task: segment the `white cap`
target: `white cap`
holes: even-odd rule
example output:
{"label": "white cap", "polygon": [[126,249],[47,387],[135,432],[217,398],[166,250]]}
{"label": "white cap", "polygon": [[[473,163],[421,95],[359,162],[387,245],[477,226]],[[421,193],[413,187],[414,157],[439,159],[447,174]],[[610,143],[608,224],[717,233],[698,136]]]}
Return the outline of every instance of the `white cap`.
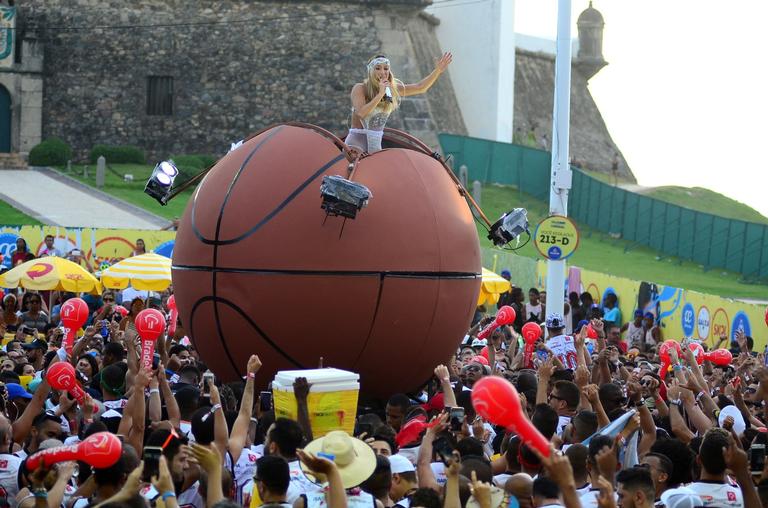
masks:
{"label": "white cap", "polygon": [[472,342],[471,347],[480,347],[487,346],[487,339],[479,339],[475,338]]}
{"label": "white cap", "polygon": [[392,474],[396,474],[408,472],[415,472],[415,468],[411,461],[404,456],[400,454],[396,454],[389,457],[390,465]]}
{"label": "white cap", "polygon": [[691,489],[686,487],[678,487],[680,488],[671,489],[664,491],[661,495],[660,502],[667,508],[695,508],[703,505],[704,503],[697,493]]}

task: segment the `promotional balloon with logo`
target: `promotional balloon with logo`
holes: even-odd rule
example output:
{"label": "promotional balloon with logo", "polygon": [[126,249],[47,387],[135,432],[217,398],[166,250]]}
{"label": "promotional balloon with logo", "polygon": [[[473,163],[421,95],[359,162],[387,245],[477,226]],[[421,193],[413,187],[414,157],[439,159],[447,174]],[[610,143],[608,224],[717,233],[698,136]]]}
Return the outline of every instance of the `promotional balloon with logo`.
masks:
{"label": "promotional balloon with logo", "polygon": [[713,351],[709,352],[704,355],[704,360],[709,361],[713,363],[718,366],[727,366],[731,364],[733,360],[733,355],[729,350],[725,349],[718,349]]}
{"label": "promotional balloon with logo", "polygon": [[67,391],[73,399],[74,399],[81,405],[85,402],[86,394],[77,380],[75,369],[69,362],[57,362],[49,367],[46,374],[46,380],[53,389],[61,391]]}
{"label": "promotional balloon with logo", "polygon": [[70,298],[61,305],[60,312],[60,318],[62,323],[65,328],[65,335],[63,341],[63,347],[69,356],[72,352],[75,335],[80,328],[84,325],[88,318],[89,314],[89,310],[85,301],[80,298]]}
{"label": "promotional balloon with logo", "polygon": [[664,379],[668,371],[671,364],[670,353],[670,349],[674,349],[676,351],[679,359],[682,352],[682,350],[679,343],[671,339],[664,342],[659,348],[659,356],[662,362],[660,367],[659,376]]}
{"label": "promotional balloon with logo", "polygon": [[700,344],[694,342],[688,343],[688,347],[694,354],[697,364],[701,365],[704,362],[705,352],[703,348]]}
{"label": "promotional balloon with logo", "polygon": [[697,364],[701,365],[703,363],[705,356],[705,351],[703,347],[699,343],[695,342],[688,343],[688,348],[692,351],[696,360]]}
{"label": "promotional balloon with logo", "polygon": [[477,336],[480,339],[486,339],[492,334],[495,329],[502,325],[506,325],[514,322],[516,315],[515,310],[509,306],[502,306],[496,315],[493,321],[480,331]]}
{"label": "promotional balloon with logo", "polygon": [[494,424],[499,425],[519,435],[523,443],[536,449],[545,456],[550,456],[550,444],[532,424],[522,409],[517,391],[513,385],[503,378],[498,376],[486,376],[477,381],[473,386],[471,398],[474,407],[477,413],[486,420]]}
{"label": "promotional balloon with logo", "polygon": [[60,462],[81,461],[97,469],[103,469],[113,466],[119,459],[122,453],[122,443],[116,435],[109,432],[100,432],[91,435],[76,445],[68,445],[51,448],[34,454],[27,459],[26,468],[30,471],[36,470],[40,465],[49,466]]}
{"label": "promotional balloon with logo", "polygon": [[138,334],[142,341],[141,355],[142,367],[151,371],[155,347],[155,342],[165,329],[166,323],[164,316],[158,309],[144,309],[135,317],[135,326]]}
{"label": "promotional balloon with logo", "polygon": [[170,312],[169,312],[168,335],[171,337],[173,337],[175,333],[177,325],[178,313],[174,295],[171,295],[167,301],[167,306]]}
{"label": "promotional balloon with logo", "polygon": [[524,354],[524,359],[523,364],[528,368],[531,366],[533,353],[535,348],[535,344],[541,335],[542,331],[540,325],[532,322],[527,322],[522,328],[521,332],[525,341]]}

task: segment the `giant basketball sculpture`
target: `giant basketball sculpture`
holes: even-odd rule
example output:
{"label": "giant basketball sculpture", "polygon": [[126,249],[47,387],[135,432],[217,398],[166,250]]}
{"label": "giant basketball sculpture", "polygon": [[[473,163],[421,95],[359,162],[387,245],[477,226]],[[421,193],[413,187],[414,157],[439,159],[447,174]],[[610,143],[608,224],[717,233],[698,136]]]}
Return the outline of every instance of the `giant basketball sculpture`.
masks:
{"label": "giant basketball sculpture", "polygon": [[[248,356],[256,352],[265,364],[256,381],[263,386],[281,369],[315,368],[322,356],[326,365],[360,372],[363,392],[377,397],[414,389],[430,378],[434,366],[448,359],[469,326],[479,290],[481,268],[477,235],[470,210],[445,168],[425,150],[401,148],[387,149],[362,159],[350,177],[347,158],[338,139],[298,125],[278,125],[252,138],[220,160],[200,183],[179,225],[173,260],[173,281],[180,315],[202,357],[218,376],[229,382],[244,374]],[[321,208],[320,186],[324,175],[338,174],[367,186],[373,195],[368,206],[360,211],[354,220],[327,216]]]}

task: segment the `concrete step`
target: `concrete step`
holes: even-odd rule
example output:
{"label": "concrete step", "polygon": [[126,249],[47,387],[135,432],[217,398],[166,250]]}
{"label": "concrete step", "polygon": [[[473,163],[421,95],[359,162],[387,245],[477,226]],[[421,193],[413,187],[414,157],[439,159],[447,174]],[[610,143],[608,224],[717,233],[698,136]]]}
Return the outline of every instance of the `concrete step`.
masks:
{"label": "concrete step", "polygon": [[13,169],[27,169],[28,165],[25,156],[19,153],[0,153],[0,170]]}

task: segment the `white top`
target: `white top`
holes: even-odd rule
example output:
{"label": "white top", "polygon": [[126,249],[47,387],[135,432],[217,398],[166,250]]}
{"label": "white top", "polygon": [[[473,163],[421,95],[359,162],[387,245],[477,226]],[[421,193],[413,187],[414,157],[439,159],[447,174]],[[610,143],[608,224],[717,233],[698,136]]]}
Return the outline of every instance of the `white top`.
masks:
{"label": "white top", "polygon": [[18,482],[19,470],[22,459],[13,455],[7,454],[0,454],[0,501],[4,496],[12,508],[17,507],[16,497],[20,491]]}
{"label": "white top", "polygon": [[544,321],[544,317],[542,314],[542,307],[541,303],[533,307],[530,303],[526,303],[525,306],[525,316],[524,314],[525,321],[529,321],[533,315],[536,319],[536,321],[540,323]]}
{"label": "white top", "polygon": [[720,508],[727,507],[731,508],[736,507],[744,507],[743,497],[739,488],[726,483],[719,483],[704,481],[700,481],[689,484],[687,487],[695,492],[702,499],[704,507],[716,507]]}
{"label": "white top", "polygon": [[631,347],[641,348],[645,335],[645,330],[643,326],[635,326],[634,322],[629,322],[626,334],[626,340]]}

